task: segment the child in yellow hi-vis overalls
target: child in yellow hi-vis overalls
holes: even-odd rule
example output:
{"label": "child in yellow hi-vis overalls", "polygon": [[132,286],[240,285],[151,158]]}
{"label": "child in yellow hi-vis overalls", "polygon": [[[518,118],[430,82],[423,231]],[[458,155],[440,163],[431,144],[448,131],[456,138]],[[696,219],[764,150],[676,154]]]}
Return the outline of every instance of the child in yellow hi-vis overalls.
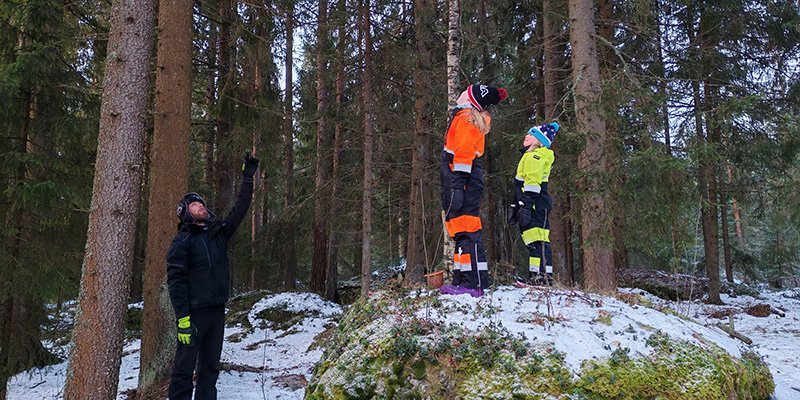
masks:
{"label": "child in yellow hi-vis overalls", "polygon": [[553,260],[549,237],[550,229],[549,215],[552,207],[552,200],[548,193],[548,184],[550,172],[554,161],[554,154],[550,147],[559,128],[559,123],[552,123],[534,127],[528,131],[523,143],[524,152],[518,165],[515,181],[516,186],[515,195],[517,211],[517,217],[523,241],[529,251],[529,272],[528,277],[529,283],[549,286],[553,284]]}

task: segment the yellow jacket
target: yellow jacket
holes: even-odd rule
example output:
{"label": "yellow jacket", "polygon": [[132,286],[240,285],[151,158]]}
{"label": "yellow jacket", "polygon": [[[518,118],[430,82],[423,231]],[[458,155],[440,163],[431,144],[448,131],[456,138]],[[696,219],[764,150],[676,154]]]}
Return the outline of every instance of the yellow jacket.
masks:
{"label": "yellow jacket", "polygon": [[552,150],[544,147],[540,147],[524,153],[518,165],[516,176],[517,186],[520,187],[523,193],[541,193],[543,184],[549,182],[549,177],[554,159],[554,154]]}

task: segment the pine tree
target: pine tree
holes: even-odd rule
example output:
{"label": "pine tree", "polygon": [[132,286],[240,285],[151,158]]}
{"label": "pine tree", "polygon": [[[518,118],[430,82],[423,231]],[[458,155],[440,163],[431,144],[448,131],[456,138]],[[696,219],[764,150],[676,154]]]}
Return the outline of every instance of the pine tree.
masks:
{"label": "pine tree", "polygon": [[[416,284],[422,282],[424,272],[428,266],[425,238],[424,233],[426,216],[423,207],[425,200],[431,198],[428,194],[429,190],[425,176],[425,170],[430,164],[430,153],[429,134],[432,130],[431,114],[432,104],[432,82],[433,34],[432,30],[433,22],[436,16],[435,3],[425,0],[414,2],[414,19],[416,52],[416,66],[414,74],[415,110],[415,123],[412,147],[412,154],[410,184],[407,265],[404,284]],[[432,202],[428,201],[428,212]]]}
{"label": "pine tree", "polygon": [[579,168],[585,175],[581,188],[583,197],[581,206],[582,238],[584,249],[584,285],[587,290],[604,292],[616,290],[616,269],[613,258],[612,225],[612,215],[610,215],[610,195],[606,177],[609,168],[606,126],[597,104],[600,92],[600,81],[598,55],[595,40],[595,17],[592,2],[584,0],[569,0],[570,28],[570,39],[572,47],[572,59],[573,79],[575,86],[575,105],[578,131],[585,136],[585,147],[580,157]]}
{"label": "pine tree", "polygon": [[175,343],[175,318],[167,290],[165,261],[168,248],[175,233],[175,203],[186,193],[188,170],[188,157],[191,115],[192,51],[192,3],[188,1],[162,1],[159,5],[154,129],[150,154],[150,188],[148,206],[147,243],[143,284],[144,306],[142,320],[142,339],[139,374],[138,395],[146,397],[155,396],[151,391],[167,382],[171,372]]}
{"label": "pine tree", "polygon": [[64,399],[81,399],[89,396],[100,399],[115,399],[121,358],[128,289],[130,282],[137,210],[142,179],[146,113],[149,88],[148,73],[156,4],[148,0],[140,0],[112,5],[108,58],[106,64],[98,143],[98,150],[79,300],[79,309],[73,333],[74,346],[70,354]]}
{"label": "pine tree", "polygon": [[372,88],[372,69],[371,0],[364,0],[362,7],[363,63],[363,88],[362,92],[363,110],[364,152],[363,163],[364,167],[362,207],[362,250],[361,273],[361,296],[366,299],[369,295],[371,280],[371,252],[373,215],[372,202],[374,182],[373,169],[373,111],[374,103]]}
{"label": "pine tree", "polygon": [[314,292],[325,295],[325,283],[328,267],[329,221],[331,216],[326,212],[330,209],[331,200],[329,194],[329,177],[331,165],[330,150],[331,146],[330,130],[328,126],[328,115],[329,101],[327,77],[329,73],[326,60],[328,48],[328,2],[324,0],[318,3],[316,64],[317,74],[317,127],[316,150],[316,171],[315,176],[314,199],[313,257],[312,261],[310,289]]}

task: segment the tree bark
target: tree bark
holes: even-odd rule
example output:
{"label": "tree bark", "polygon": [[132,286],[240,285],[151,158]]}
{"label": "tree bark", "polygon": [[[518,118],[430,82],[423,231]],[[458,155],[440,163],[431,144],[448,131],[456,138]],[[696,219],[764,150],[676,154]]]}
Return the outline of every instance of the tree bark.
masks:
{"label": "tree bark", "polygon": [[404,285],[412,285],[421,283],[427,262],[424,232],[425,215],[423,209],[428,188],[425,184],[425,168],[430,159],[429,140],[428,135],[432,127],[430,111],[431,99],[430,88],[432,84],[432,28],[436,19],[435,4],[428,0],[414,1],[414,20],[417,54],[414,81],[415,95],[415,122],[412,151],[411,184],[409,203],[409,211],[407,253],[407,266]]}
{"label": "tree bark", "polygon": [[[343,99],[345,74],[344,70],[345,60],[345,31],[347,18],[346,13],[346,0],[338,0],[338,22],[337,56],[336,61],[336,94],[335,98],[336,116],[332,159],[331,184],[331,215],[340,215],[341,203],[339,199],[340,194],[340,179],[339,175],[343,138]],[[338,300],[338,250],[340,233],[334,227],[330,234],[329,257],[326,276],[325,298],[332,301]]]}
{"label": "tree bark", "polygon": [[[48,365],[57,362],[57,358],[42,345],[40,332],[45,316],[41,303],[35,300],[31,292],[16,293],[12,292],[4,296],[0,308],[0,369],[0,399],[6,399],[7,380],[17,373],[30,369],[31,367]],[[22,258],[23,245],[29,241],[31,236],[30,225],[30,218],[24,210],[10,212],[6,224],[14,227],[17,233],[10,241],[9,254],[12,260],[18,260]],[[34,97],[29,90],[23,96],[23,114],[21,126],[21,133],[14,152],[21,156],[32,153],[29,137],[30,131],[30,124],[34,114]],[[21,162],[10,184],[17,185],[33,177]]]}
{"label": "tree bark", "polygon": [[[560,113],[558,101],[561,96],[560,90],[557,83],[561,57],[557,40],[560,23],[555,10],[555,0],[544,0],[542,14],[543,57],[544,105],[544,119],[549,120],[555,120]],[[553,179],[550,183],[550,190],[553,201],[551,217],[551,241],[554,271],[558,280],[571,286],[572,282],[572,264],[567,262],[568,249],[571,245],[569,225],[567,220],[568,208],[566,203],[569,199],[569,191],[567,183],[559,180],[560,175],[557,163],[552,174]],[[560,144],[557,139],[552,146],[557,159],[562,157]]]}
{"label": "tree bark", "polygon": [[141,182],[149,81],[148,77],[154,27],[155,3],[151,0],[132,0],[125,2],[115,2],[112,6],[108,56],[106,63],[95,173],[89,217],[86,250],[83,262],[78,312],[73,333],[73,342],[66,379],[65,399],[112,399],[116,397],[123,341],[127,298],[132,265],[137,211]]}
{"label": "tree bark", "polygon": [[310,288],[312,292],[325,295],[325,282],[328,270],[329,221],[330,217],[329,212],[331,201],[329,190],[329,171],[331,167],[330,142],[327,113],[329,104],[328,97],[327,81],[328,71],[326,58],[328,49],[328,0],[318,1],[318,16],[316,60],[317,74],[317,123],[315,193],[315,205],[313,231],[313,250]]}
{"label": "tree bark", "polygon": [[[257,200],[265,196],[266,167],[258,170],[254,178],[253,209],[251,214],[250,251],[251,255],[249,277],[249,285],[250,290],[256,290],[258,286],[257,283],[257,271],[259,270],[258,249],[258,239],[263,227],[263,218],[265,206],[265,202]],[[260,64],[262,60],[257,57],[252,61],[253,69],[253,84],[250,102],[255,109],[259,104],[259,99],[263,94],[261,89],[262,85],[261,71]],[[252,134],[252,145],[251,152],[254,157],[258,157],[258,149],[261,145],[260,130],[260,126],[254,126]],[[262,34],[261,29],[258,29],[259,34]],[[270,48],[267,54],[272,54]]]}
{"label": "tree bark", "polygon": [[723,190],[720,196],[721,201],[720,204],[721,224],[722,234],[722,241],[726,279],[730,283],[734,282],[731,252],[728,217],[728,207],[727,207],[729,195],[727,190]]}
{"label": "tree bark", "polygon": [[[738,204],[738,203],[735,197],[731,196],[732,206],[734,218],[736,235],[737,235],[738,243],[741,248],[744,249],[745,241]],[[731,163],[727,163],[727,176],[728,188],[732,187],[733,183],[733,169]]]}
{"label": "tree bark", "polygon": [[[689,42],[689,56],[691,60],[695,61],[694,78],[691,83],[694,103],[696,137],[700,152],[698,174],[698,185],[700,193],[702,230],[704,239],[705,269],[708,280],[708,302],[714,304],[722,304],[720,297],[718,217],[717,200],[716,163],[713,158],[715,152],[712,148],[716,142],[717,128],[714,113],[715,96],[708,81],[707,67],[705,63],[706,52],[712,50],[712,44],[708,42],[708,31],[703,33],[702,29],[705,23],[702,11],[699,15],[699,25],[695,29],[696,12],[695,5],[691,4],[687,9],[686,29]],[[703,91],[701,95],[701,82],[703,86]]]}
{"label": "tree bark", "polygon": [[362,248],[361,271],[361,296],[366,299],[369,294],[371,275],[371,258],[372,208],[373,176],[372,160],[373,142],[373,102],[371,64],[372,51],[371,26],[371,13],[370,0],[365,0],[363,7],[363,32],[364,44],[363,51],[364,57],[363,64],[363,88],[362,97],[364,113],[364,162],[363,190],[362,205]]}
{"label": "tree bark", "polygon": [[286,11],[286,35],[285,78],[284,129],[284,199],[283,211],[284,226],[290,229],[285,229],[284,246],[284,255],[282,275],[282,287],[286,290],[295,289],[296,271],[296,260],[293,209],[294,198],[293,193],[294,167],[294,155],[293,148],[294,138],[293,115],[293,45],[294,23],[294,2],[289,2]]}
{"label": "tree bark", "polygon": [[[218,43],[217,24],[212,18],[208,18],[208,22],[209,36],[207,42],[207,47],[204,55],[208,68],[205,84],[205,94],[206,110],[204,143],[202,147],[203,151],[203,181],[207,187],[213,187],[214,183],[214,144],[216,140],[216,125],[211,111],[216,103],[216,85],[218,54],[217,49]],[[215,5],[214,0],[208,0],[212,9]]]}
{"label": "tree bark", "polygon": [[219,89],[217,99],[217,106],[218,112],[216,126],[214,174],[216,195],[216,200],[212,207],[221,215],[232,205],[234,194],[234,169],[231,154],[223,150],[230,148],[232,137],[233,122],[232,118],[234,105],[231,97],[236,85],[234,81],[235,75],[232,71],[232,54],[235,50],[232,38],[232,24],[238,17],[235,7],[237,0],[218,0],[220,23],[219,31],[218,80]]}
{"label": "tree bark", "polygon": [[584,175],[581,189],[585,194],[581,201],[582,238],[584,253],[584,284],[587,291],[610,292],[616,290],[616,269],[614,264],[613,239],[613,218],[611,214],[611,195],[605,175],[610,165],[607,153],[608,145],[608,135],[606,131],[606,124],[599,110],[600,81],[598,55],[595,40],[595,18],[592,0],[569,0],[570,39],[572,47],[573,78],[575,82],[575,103],[578,131],[585,136],[585,148],[579,157],[579,169]]}
{"label": "tree bark", "polygon": [[171,372],[175,341],[175,318],[167,290],[165,261],[168,248],[175,233],[175,205],[186,191],[188,171],[188,152],[191,118],[193,4],[191,0],[163,0],[159,3],[155,109],[154,129],[150,157],[150,185],[143,293],[144,305],[142,320],[142,333],[138,396],[145,399],[152,389],[167,381]]}
{"label": "tree bark", "polygon": [[[448,113],[445,117],[449,119],[449,110],[456,105],[461,89],[459,76],[460,68],[461,38],[461,27],[460,23],[461,17],[460,0],[448,0],[448,39],[447,62],[448,100]],[[453,268],[453,263],[452,254],[454,254],[455,244],[454,240],[450,237],[446,229],[445,220],[446,214],[442,210],[441,215],[443,246],[443,255],[442,259],[444,269],[451,272]]]}
{"label": "tree bark", "polygon": [[662,111],[665,151],[668,156],[672,156],[672,150],[669,115],[669,98],[667,94],[668,89],[667,82],[667,77],[666,66],[664,61],[663,40],[661,24],[661,17],[663,8],[662,0],[656,0],[657,8],[655,12],[656,19],[655,20],[656,44],[657,48],[657,59],[656,59],[659,82],[658,87],[658,94],[663,98],[661,107]]}
{"label": "tree bark", "polygon": [[[717,172],[717,165],[712,156],[705,156],[701,162],[701,171],[703,183],[699,186],[704,189],[700,197],[704,200],[702,216],[703,216],[703,225],[706,273],[708,278],[709,295],[708,302],[714,304],[722,304],[720,297],[719,248],[719,231],[718,220],[719,214],[717,205],[718,197]],[[706,80],[704,84],[706,123],[706,131],[705,146],[715,146],[718,142],[718,124],[716,118],[716,92]]]}

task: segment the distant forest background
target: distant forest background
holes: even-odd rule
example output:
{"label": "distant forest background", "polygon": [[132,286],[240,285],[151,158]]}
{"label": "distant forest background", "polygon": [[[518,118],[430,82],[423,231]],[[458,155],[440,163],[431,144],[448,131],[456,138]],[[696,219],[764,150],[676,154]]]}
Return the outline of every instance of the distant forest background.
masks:
{"label": "distant forest background", "polygon": [[[504,283],[523,271],[527,255],[516,228],[505,219],[521,143],[529,126],[556,120],[562,125],[553,147],[556,157],[550,184],[554,200],[551,238],[558,282],[598,290],[614,289],[618,269],[635,267],[708,276],[711,302],[718,302],[720,279],[796,286],[800,256],[800,16],[796,1],[598,0],[487,1],[264,0],[131,1],[128,18],[112,1],[6,0],[0,3],[0,174],[0,380],[50,359],[37,334],[47,306],[78,298],[82,280],[92,279],[92,257],[108,249],[127,249],[117,263],[118,284],[112,284],[125,303],[157,298],[165,267],[163,255],[176,229],[175,205],[185,191],[198,191],[220,217],[231,207],[245,150],[261,159],[251,213],[230,247],[234,294],[256,289],[313,291],[338,300],[337,283],[371,270],[406,262],[406,285],[422,282],[423,274],[444,267],[438,164],[450,106],[469,83],[483,83],[508,89],[509,99],[495,107],[485,156],[486,184],[482,213],[484,239],[494,280]],[[109,218],[90,223],[94,202],[115,189],[99,190],[98,181],[118,168],[126,170],[127,195],[110,199]],[[109,107],[116,95],[136,110],[131,121]],[[126,53],[124,37],[139,38],[141,53]],[[123,27],[136,25],[143,32],[128,37]],[[119,68],[140,67],[142,80]],[[131,223],[115,223],[117,213]]]}

